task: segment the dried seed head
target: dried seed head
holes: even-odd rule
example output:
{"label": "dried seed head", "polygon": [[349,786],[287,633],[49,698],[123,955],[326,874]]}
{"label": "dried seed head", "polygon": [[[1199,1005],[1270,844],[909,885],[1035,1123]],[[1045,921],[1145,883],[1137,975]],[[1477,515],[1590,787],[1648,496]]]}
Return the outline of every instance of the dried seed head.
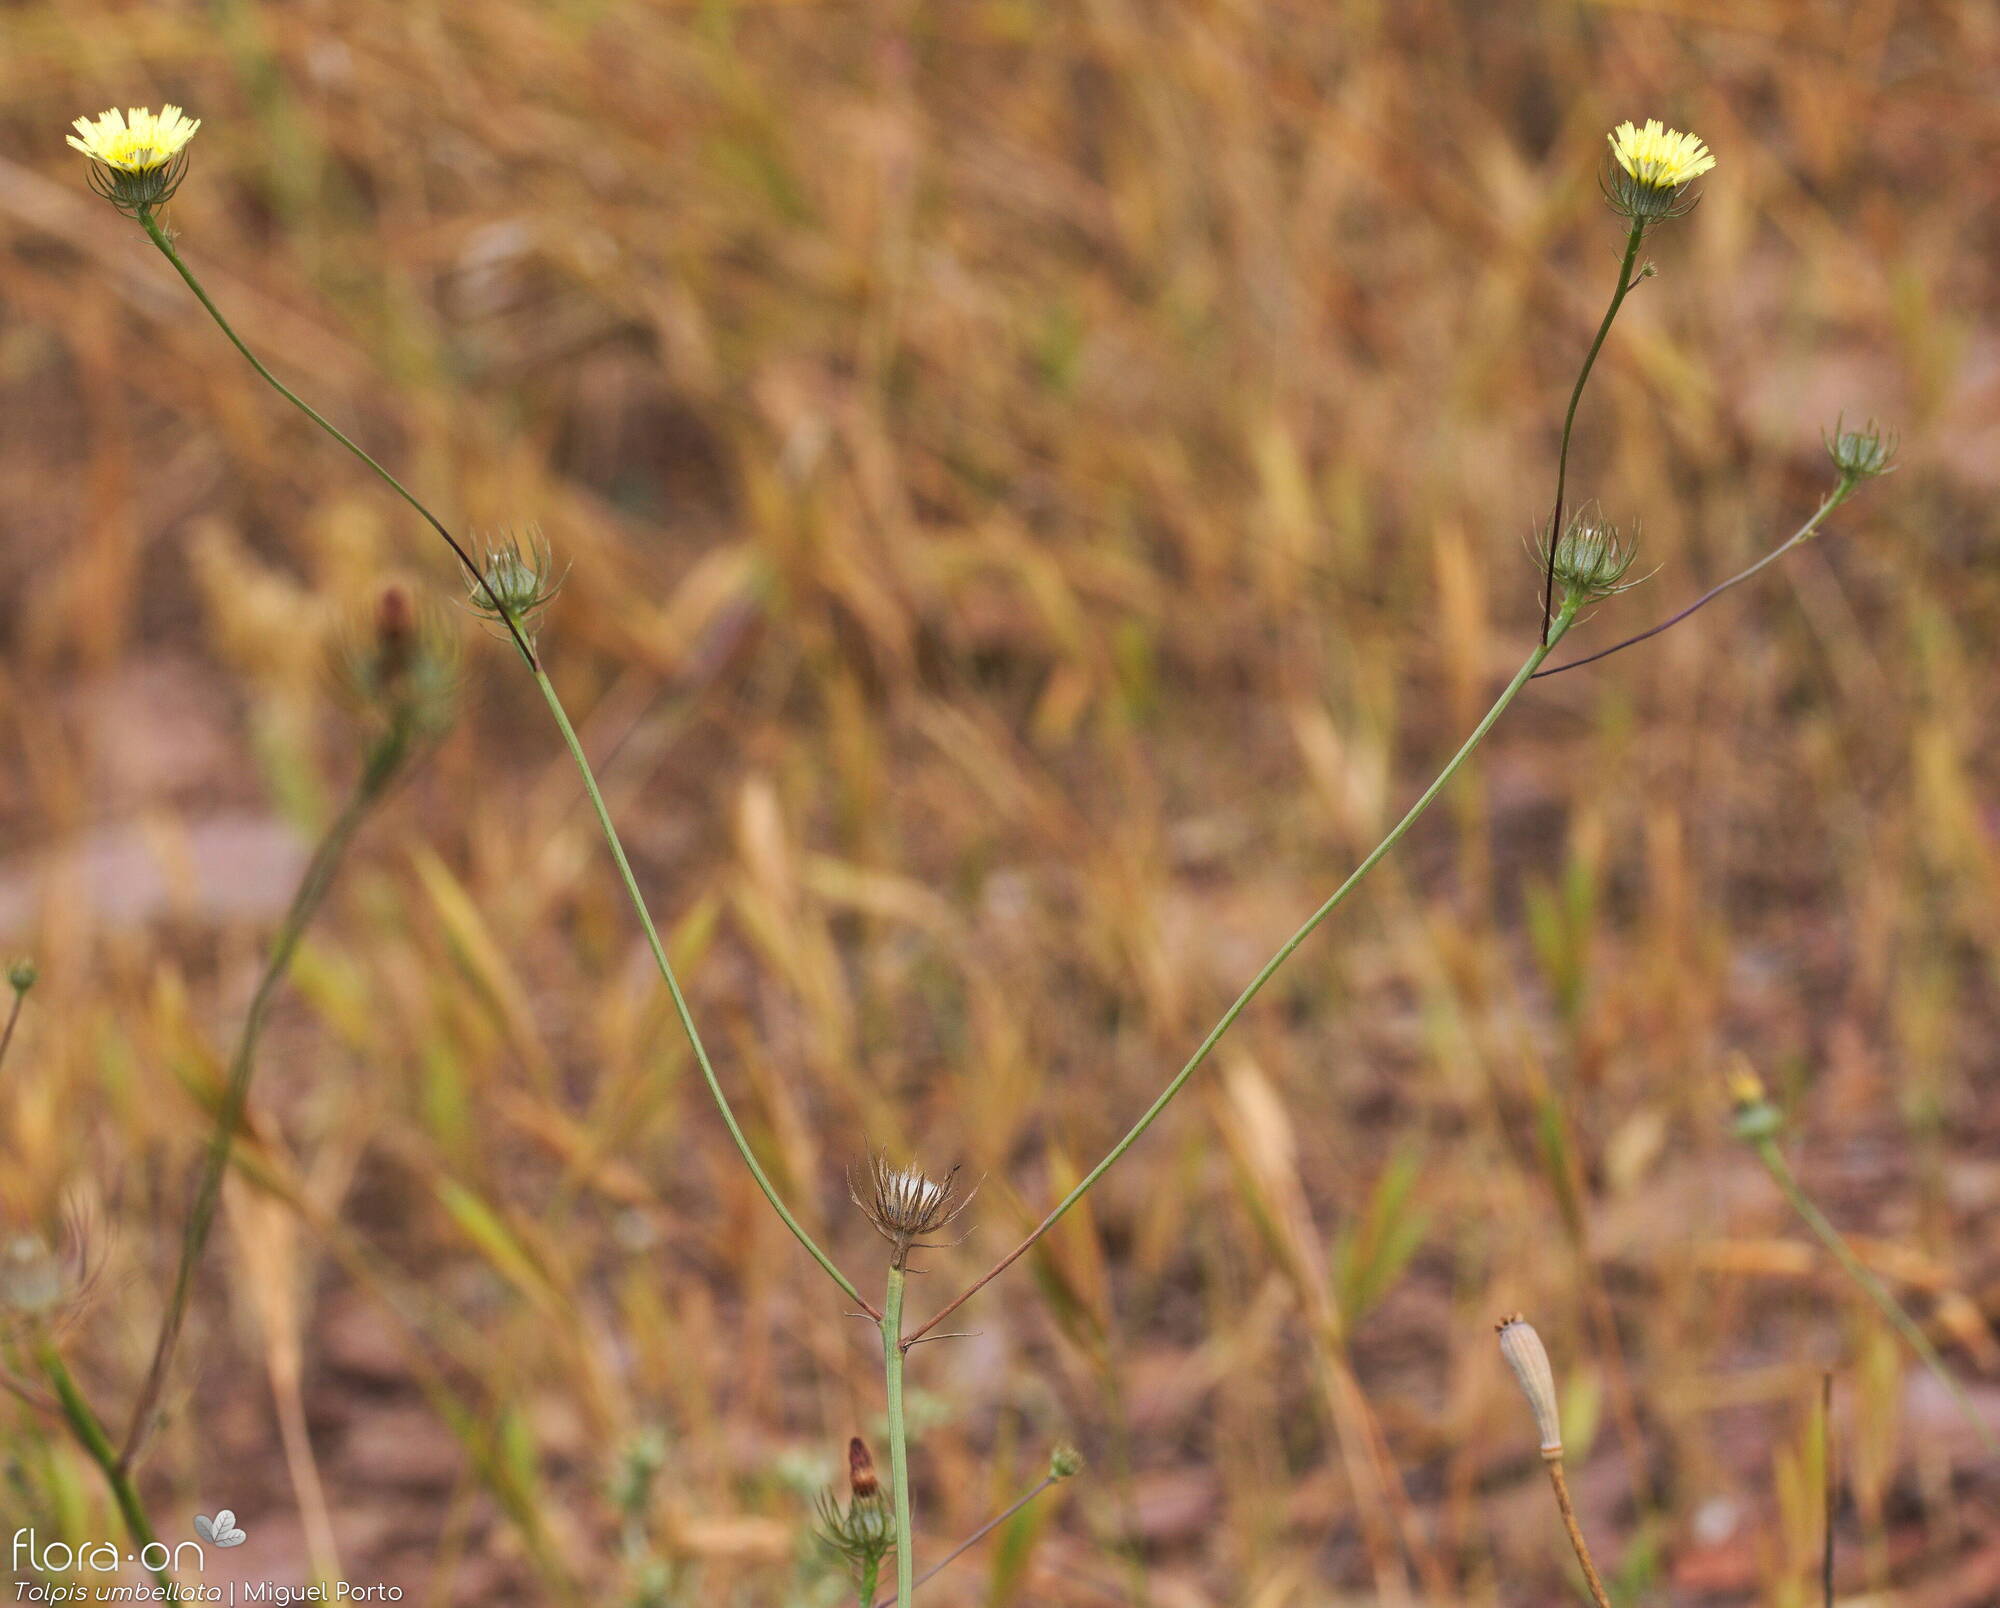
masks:
{"label": "dried seed head", "polygon": [[1496,1325],[1501,1353],[1513,1372],[1529,1403],[1540,1439],[1541,1455],[1547,1460],[1559,1460],[1563,1452],[1553,1371],[1546,1351],[1537,1331],[1519,1314],[1514,1314]]}
{"label": "dried seed head", "polygon": [[1066,1443],[1059,1443],[1052,1453],[1049,1469],[1049,1478],[1059,1482],[1073,1477],[1081,1470],[1084,1461],[1080,1452],[1074,1446]]}
{"label": "dried seed head", "polygon": [[38,1316],[53,1309],[63,1298],[67,1284],[60,1261],[45,1239],[36,1234],[18,1234],[0,1245],[0,1305],[21,1316]]}
{"label": "dried seed head", "polygon": [[850,1196],[881,1235],[895,1247],[891,1265],[904,1267],[909,1250],[925,1246],[928,1237],[950,1224],[969,1203],[971,1196],[961,1200],[955,1196],[956,1166],[941,1180],[932,1179],[916,1167],[895,1169],[881,1156],[871,1157],[865,1192],[850,1174]]}

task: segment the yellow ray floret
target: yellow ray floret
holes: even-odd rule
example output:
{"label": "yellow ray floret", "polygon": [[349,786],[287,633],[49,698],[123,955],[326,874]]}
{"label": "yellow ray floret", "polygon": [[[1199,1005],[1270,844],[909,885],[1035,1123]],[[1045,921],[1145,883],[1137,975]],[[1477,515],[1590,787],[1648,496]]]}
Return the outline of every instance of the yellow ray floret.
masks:
{"label": "yellow ray floret", "polygon": [[1627,121],[1607,136],[1616,161],[1636,182],[1656,188],[1677,189],[1715,168],[1715,161],[1702,140],[1692,134],[1664,128],[1659,119],[1649,119],[1642,129]]}
{"label": "yellow ray floret", "polygon": [[178,157],[200,126],[200,119],[189,119],[180,107],[168,104],[156,115],[148,108],[133,108],[122,114],[115,106],[94,119],[79,117],[74,123],[77,133],[67,137],[67,142],[100,165],[128,174],[148,173],[166,166]]}

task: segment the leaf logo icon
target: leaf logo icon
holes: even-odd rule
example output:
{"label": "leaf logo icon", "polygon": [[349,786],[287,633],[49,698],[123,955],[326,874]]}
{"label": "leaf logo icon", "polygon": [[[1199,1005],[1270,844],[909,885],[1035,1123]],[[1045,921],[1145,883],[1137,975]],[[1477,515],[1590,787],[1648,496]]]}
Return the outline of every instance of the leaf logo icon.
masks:
{"label": "leaf logo icon", "polygon": [[233,1510],[219,1509],[212,1521],[207,1515],[197,1514],[194,1519],[194,1528],[201,1538],[219,1547],[228,1548],[240,1545],[247,1539],[246,1532],[236,1525]]}

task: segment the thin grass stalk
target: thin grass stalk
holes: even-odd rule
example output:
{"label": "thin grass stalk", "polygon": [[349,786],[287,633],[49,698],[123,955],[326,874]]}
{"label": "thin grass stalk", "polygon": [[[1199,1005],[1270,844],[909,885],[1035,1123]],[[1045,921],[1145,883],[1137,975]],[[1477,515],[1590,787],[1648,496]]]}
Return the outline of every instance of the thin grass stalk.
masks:
{"label": "thin grass stalk", "polygon": [[926,1335],[1036,1244],[1147,1131],[1279,968],[1348,897],[1373,868],[1399,843],[1481,743],[1573,623],[1581,600],[1566,596],[1542,642],[1534,649],[1469,736],[1406,813],[1326,901],[1320,905],[1263,966],[1215,1024],[1183,1066],[1134,1125],[1026,1237],[910,1335],[912,1343]]}
{"label": "thin grass stalk", "polygon": [[[44,1336],[36,1342],[35,1356],[55,1392],[58,1405],[77,1442],[100,1470],[142,1559],[149,1548],[160,1545],[129,1472],[112,1443],[100,1419],[65,1364],[53,1341]],[[174,1583],[163,1566],[148,1564],[148,1571],[163,1590],[171,1593]]]}
{"label": "thin grass stalk", "polygon": [[1882,1282],[1867,1268],[1803,1189],[1774,1139],[1767,1135],[1752,1139],[1753,1149],[1783,1195],[1835,1258],[1851,1280],[1861,1288],[1947,1391],[1990,1455],[2000,1456],[2000,1442],[1928,1337]]}
{"label": "thin grass stalk", "polygon": [[172,1289],[158,1330],[148,1370],[133,1406],[117,1459],[120,1469],[129,1468],[144,1443],[184,1323],[196,1269],[210,1236],[237,1129],[243,1120],[261,1036],[271,1002],[362,821],[381,798],[408,751],[409,735],[399,724],[372,748],[356,788],[313,852],[269,952],[237,1041],[205,1164],[188,1217]]}
{"label": "thin grass stalk", "polygon": [[893,1509],[895,1526],[897,1587],[895,1601],[899,1608],[908,1608],[915,1589],[906,1423],[904,1408],[904,1376],[907,1345],[901,1330],[907,1274],[898,1260],[889,1270],[880,1324],[884,1350],[887,1430],[889,1439]]}
{"label": "thin grass stalk", "polygon": [[881,1316],[807,1233],[784,1204],[753,1153],[722,1090],[599,791],[596,779],[558,695],[543,671],[535,647],[513,612],[504,604],[459,540],[405,485],[324,416],[273,375],[235,331],[149,211],[138,215],[143,228],[237,351],[272,388],[376,474],[426,521],[447,544],[496,617],[503,621],[517,650],[536,679],[578,768],[627,891],[718,1110],[736,1148],[765,1197],[800,1244],[839,1287],[873,1319]]}
{"label": "thin grass stalk", "polygon": [[1554,611],[1555,549],[1562,532],[1566,485],[1566,470],[1574,423],[1585,386],[1622,303],[1636,283],[1632,271],[1648,224],[1643,218],[1633,218],[1616,287],[1593,342],[1587,352],[1569,398],[1560,444],[1554,510],[1549,528],[1541,624],[1541,636],[1547,641]]}

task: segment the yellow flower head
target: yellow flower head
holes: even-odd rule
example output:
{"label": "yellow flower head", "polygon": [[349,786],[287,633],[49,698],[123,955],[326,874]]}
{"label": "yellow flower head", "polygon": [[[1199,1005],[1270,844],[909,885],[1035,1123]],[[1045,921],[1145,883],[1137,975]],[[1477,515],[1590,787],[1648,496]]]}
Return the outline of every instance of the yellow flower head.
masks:
{"label": "yellow flower head", "polygon": [[1702,141],[1694,135],[1664,128],[1659,119],[1649,119],[1641,130],[1627,120],[1608,136],[1614,157],[1625,172],[1641,183],[1656,188],[1679,188],[1713,169],[1717,163]]}
{"label": "yellow flower head", "polygon": [[1695,135],[1664,128],[1658,119],[1649,119],[1642,129],[1627,121],[1607,136],[1614,161],[1603,189],[1614,208],[1640,226],[1683,213],[1691,203],[1681,200],[1685,187],[1717,165],[1703,142]]}
{"label": "yellow flower head", "polygon": [[146,108],[134,108],[123,115],[116,107],[105,111],[96,120],[80,117],[73,123],[78,133],[67,137],[67,143],[98,163],[131,175],[165,167],[181,153],[200,126],[200,119],[189,119],[180,107],[167,104],[157,115]]}
{"label": "yellow flower head", "polygon": [[76,131],[66,141],[89,158],[91,185],[122,211],[135,217],[163,204],[173,194],[185,172],[187,145],[200,126],[200,120],[188,118],[179,106],[167,105],[156,115],[148,108],[109,109],[95,119],[79,117],[74,124]]}

